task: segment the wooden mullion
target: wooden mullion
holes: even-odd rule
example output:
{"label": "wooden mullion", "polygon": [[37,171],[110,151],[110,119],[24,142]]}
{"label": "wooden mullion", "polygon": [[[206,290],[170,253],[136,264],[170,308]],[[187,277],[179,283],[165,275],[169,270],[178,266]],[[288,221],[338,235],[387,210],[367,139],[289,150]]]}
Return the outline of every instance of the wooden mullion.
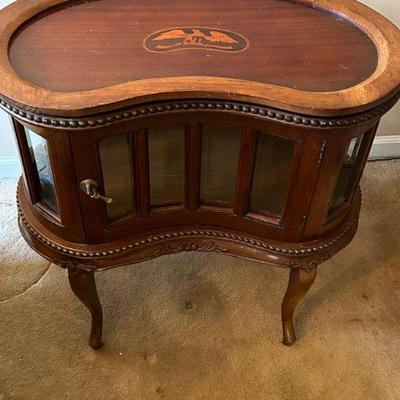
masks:
{"label": "wooden mullion", "polygon": [[257,139],[258,133],[251,129],[244,129],[241,138],[240,151],[237,176],[235,200],[234,207],[234,212],[237,216],[241,217],[247,214],[249,200],[251,189],[252,179],[255,161]]}
{"label": "wooden mullion", "polygon": [[148,216],[150,209],[150,188],[149,165],[148,133],[146,129],[140,129],[142,130],[135,131],[132,136],[133,165],[135,184],[135,203],[138,216],[143,217]]}
{"label": "wooden mullion", "polygon": [[303,141],[296,144],[296,149],[293,156],[291,171],[291,175],[288,186],[288,194],[285,203],[281,223],[284,228],[282,232],[281,240],[294,241],[300,241],[303,229],[305,225],[319,175],[320,166],[324,155],[324,151],[326,144],[326,134],[316,131],[307,133]]}
{"label": "wooden mullion", "polygon": [[[100,191],[103,187],[101,158],[99,152],[98,140],[91,138],[87,136],[83,137],[77,131],[69,135],[70,150],[72,157],[72,162],[75,173],[75,191],[78,195],[81,208],[81,214],[85,235],[85,240],[91,243],[97,243],[102,241],[105,228],[107,225],[107,215],[106,204],[102,201],[95,201],[80,189],[80,183],[86,179],[92,179],[96,181],[100,184]],[[85,161],[90,159],[90,162]]]}
{"label": "wooden mullion", "polygon": [[196,210],[199,206],[200,202],[200,187],[201,165],[201,144],[202,126],[199,124],[191,124],[186,126],[185,141],[185,204],[186,208],[192,211]]}
{"label": "wooden mullion", "polygon": [[292,157],[292,163],[290,169],[288,180],[284,197],[281,219],[281,225],[285,226],[288,220],[288,214],[289,214],[288,210],[291,199],[291,195],[295,187],[299,173],[299,168],[302,156],[303,146],[304,142],[298,142],[294,144],[294,149]]}
{"label": "wooden mullion", "polygon": [[128,156],[131,174],[130,175],[131,192],[132,202],[132,209],[135,215],[136,213],[137,215],[137,199],[136,190],[137,192],[136,185],[136,155],[134,139],[135,135],[135,132],[132,132],[128,134]]}

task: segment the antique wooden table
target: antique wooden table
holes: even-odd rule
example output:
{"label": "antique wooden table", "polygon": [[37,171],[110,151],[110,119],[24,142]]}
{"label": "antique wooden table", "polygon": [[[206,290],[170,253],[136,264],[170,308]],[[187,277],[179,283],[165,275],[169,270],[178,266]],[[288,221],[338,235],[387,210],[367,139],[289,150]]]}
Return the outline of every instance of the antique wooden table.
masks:
{"label": "antique wooden table", "polygon": [[361,199],[358,185],[380,119],[399,99],[400,69],[400,34],[396,27],[372,10],[354,0],[250,0],[224,1],[100,0],[94,1],[18,0],[0,13],[0,106],[11,115],[24,171],[17,193],[20,231],[32,248],[55,264],[67,268],[72,289],[92,314],[91,347],[101,347],[102,315],[93,272],[183,251],[219,252],[290,269],[289,285],[282,304],[283,344],[294,344],[293,314],[297,304],[315,280],[317,266],[348,244],[356,232]]}

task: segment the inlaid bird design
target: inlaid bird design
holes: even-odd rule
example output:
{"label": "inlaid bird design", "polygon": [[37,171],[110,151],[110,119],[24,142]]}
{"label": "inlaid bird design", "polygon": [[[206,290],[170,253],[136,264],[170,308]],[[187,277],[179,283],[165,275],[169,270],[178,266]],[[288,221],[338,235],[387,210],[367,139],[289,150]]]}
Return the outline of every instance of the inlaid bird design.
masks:
{"label": "inlaid bird design", "polygon": [[246,39],[240,35],[229,31],[206,28],[189,27],[187,28],[176,28],[157,32],[149,36],[145,41],[145,47],[152,51],[169,51],[190,48],[206,48],[215,50],[230,51],[240,51],[247,47],[248,44]]}

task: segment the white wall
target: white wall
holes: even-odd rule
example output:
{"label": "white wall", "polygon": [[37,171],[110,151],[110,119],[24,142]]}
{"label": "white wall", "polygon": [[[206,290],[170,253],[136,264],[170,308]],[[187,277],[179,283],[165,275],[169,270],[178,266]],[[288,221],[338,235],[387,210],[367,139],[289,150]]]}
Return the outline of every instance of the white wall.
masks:
{"label": "white wall", "polygon": [[[4,170],[4,166],[16,158],[16,149],[9,122],[5,112],[0,109],[0,176]],[[362,0],[362,2],[374,8],[389,18],[400,27],[400,0]],[[378,133],[379,136],[388,135],[400,135],[400,102],[396,107],[383,118]],[[7,0],[0,0],[0,9],[11,3],[13,1]]]}
{"label": "white wall", "polygon": [[[15,142],[13,137],[9,120],[8,115],[2,110],[0,110],[0,176],[10,175],[14,175],[15,173],[19,173],[19,165],[20,164],[16,163],[17,157],[17,152]],[[13,2],[12,0],[0,0],[0,9]]]}
{"label": "white wall", "polygon": [[[400,0],[362,0],[361,2],[373,8],[388,18],[400,28]],[[400,135],[400,101],[382,120],[378,133],[379,136],[386,135]]]}

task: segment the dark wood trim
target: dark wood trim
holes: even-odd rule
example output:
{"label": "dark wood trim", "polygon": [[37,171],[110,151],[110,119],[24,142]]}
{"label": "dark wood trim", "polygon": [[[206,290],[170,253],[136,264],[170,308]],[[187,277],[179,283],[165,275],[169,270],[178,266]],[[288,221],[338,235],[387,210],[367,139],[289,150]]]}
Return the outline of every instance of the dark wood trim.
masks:
{"label": "dark wood trim", "polygon": [[236,189],[234,207],[234,212],[238,217],[242,217],[247,214],[249,198],[251,190],[252,179],[254,168],[256,150],[256,146],[258,133],[251,129],[244,129],[242,133],[239,158],[238,169],[240,171],[237,175]]}
{"label": "dark wood trim", "polygon": [[[292,160],[292,164],[290,170],[289,177],[284,198],[282,210],[282,214],[279,219],[280,219],[280,223],[283,227],[287,226],[289,219],[290,207],[292,207],[291,203],[294,199],[295,202],[299,200],[293,196],[292,190],[294,189],[296,181],[298,180],[300,163],[301,163],[303,148],[303,141],[295,143],[295,145]],[[302,226],[298,225],[298,230],[300,230]],[[287,230],[288,235],[291,233]]]}
{"label": "dark wood trim", "polygon": [[200,201],[200,186],[201,164],[202,134],[202,128],[201,124],[191,124],[186,126],[185,141],[185,145],[186,149],[185,154],[185,187],[186,209],[193,211],[199,207]]}
{"label": "dark wood trim", "polygon": [[324,232],[330,232],[334,230],[339,224],[343,223],[351,211],[351,207],[352,205],[348,201],[344,201],[336,207],[330,212],[328,212],[327,218],[324,224]]}
{"label": "dark wood trim", "polygon": [[216,213],[220,213],[232,216],[233,214],[233,210],[232,208],[221,205],[215,204],[210,204],[202,203],[201,205],[200,203],[199,210],[202,211]]}
{"label": "dark wood trim", "polygon": [[134,164],[135,186],[136,208],[138,216],[143,217],[147,216],[150,211],[150,187],[149,164],[149,155],[147,129],[142,129],[134,132],[132,141],[133,145],[133,152]]}
{"label": "dark wood trim", "polygon": [[246,216],[249,219],[251,219],[255,221],[258,221],[269,224],[269,225],[274,226],[277,230],[278,228],[277,233],[279,238],[281,237],[282,229],[281,218],[278,216],[270,215],[265,212],[266,211],[260,210],[253,210],[251,211],[247,211]]}
{"label": "dark wood trim", "polygon": [[[80,188],[80,183],[86,179],[92,179],[98,182],[100,186],[100,190],[104,190],[102,172],[98,146],[98,140],[93,140],[92,138],[79,136],[71,135],[70,140],[72,154],[76,177],[74,189],[78,194],[81,207],[83,224],[85,231],[85,240],[90,241],[101,241],[103,236],[103,232],[108,223],[107,216],[106,205],[103,201],[95,200],[86,195]],[[79,160],[90,160],[90,162],[82,162]]]}
{"label": "dark wood trim", "polygon": [[[75,181],[75,167],[68,134],[59,132],[57,135],[52,135],[51,132],[47,132],[45,137],[48,143],[49,160],[51,164],[55,188],[58,201],[59,215],[57,213],[50,211],[61,223],[65,232],[65,237],[70,240],[81,241],[85,238],[82,220],[80,204]],[[62,164],[58,160],[63,160]]]}
{"label": "dark wood trim", "polygon": [[157,216],[158,215],[163,216],[167,213],[181,212],[185,211],[185,203],[171,203],[173,204],[169,204],[160,206],[152,207],[150,211],[149,215],[153,216]]}
{"label": "dark wood trim", "polygon": [[320,166],[326,150],[326,132],[321,132],[311,131],[305,137],[302,146],[300,161],[294,168],[298,173],[296,179],[294,179],[291,185],[292,190],[289,196],[285,209],[285,218],[283,222],[285,234],[284,239],[290,241],[299,241],[302,237],[304,227],[306,223],[319,174]]}
{"label": "dark wood trim", "polygon": [[59,117],[39,111],[26,110],[19,105],[7,99],[3,99],[0,93],[0,108],[23,122],[29,123],[33,122],[37,125],[54,129],[69,130],[78,130],[99,128],[131,121],[138,121],[159,115],[173,114],[176,116],[183,115],[183,120],[187,121],[187,112],[193,115],[198,112],[200,121],[214,111],[222,112],[228,115],[248,115],[256,119],[311,129],[317,128],[330,130],[337,128],[354,127],[358,125],[363,125],[384,115],[396,104],[400,97],[400,89],[391,94],[384,102],[358,113],[326,116],[320,115],[304,114],[289,110],[282,110],[266,105],[255,104],[250,102],[217,99],[213,100],[205,100],[194,98],[190,100],[158,101],[143,105],[132,105],[125,108],[118,107],[114,110],[100,115],[80,116],[79,114],[74,116]]}
{"label": "dark wood trim", "polygon": [[44,214],[42,215],[61,229],[64,227],[61,220],[60,215],[53,210],[51,209],[45,204],[40,201],[32,205],[37,209],[37,214]]}
{"label": "dark wood trim", "polygon": [[[128,134],[128,153],[130,169],[131,174],[130,175],[131,194],[132,200],[132,211],[122,216],[123,220],[126,215],[131,216],[138,216],[138,206],[136,190],[137,191],[136,185],[137,177],[136,178],[137,170],[137,165],[135,145],[135,141],[134,137],[136,132],[132,132]],[[122,218],[119,218],[113,222],[117,221]],[[109,223],[113,221],[109,221]]]}
{"label": "dark wood trim", "polygon": [[[361,196],[359,191],[346,222],[334,231],[314,241],[295,243],[276,241],[253,235],[245,235],[220,229],[202,228],[176,229],[169,228],[165,230],[158,228],[127,237],[123,240],[116,240],[112,242],[92,245],[68,242],[55,236],[49,230],[37,229],[41,225],[30,209],[24,186],[19,184],[18,195],[18,203],[20,222],[20,227],[24,236],[33,247],[45,257],[50,258],[58,265],[65,266],[69,262],[75,263],[77,256],[82,267],[88,270],[105,269],[148,259],[171,253],[183,251],[218,251],[282,267],[299,268],[307,270],[314,267],[329,258],[340,250],[350,242],[356,231],[361,202]],[[180,243],[185,247],[165,247],[164,244],[169,243]],[[164,247],[164,251],[156,251],[160,245]]]}

